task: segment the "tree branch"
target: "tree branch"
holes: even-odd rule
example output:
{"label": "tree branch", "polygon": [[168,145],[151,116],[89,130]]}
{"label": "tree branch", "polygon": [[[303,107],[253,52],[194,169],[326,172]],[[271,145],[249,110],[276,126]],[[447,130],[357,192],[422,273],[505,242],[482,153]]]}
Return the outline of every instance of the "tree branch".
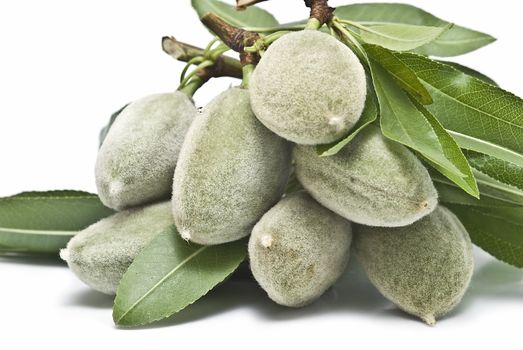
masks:
{"label": "tree branch", "polygon": [[[241,79],[242,77],[242,66],[239,60],[226,56],[222,55],[217,58],[217,59],[214,65],[206,68],[196,74],[206,81],[207,80],[213,77],[221,77],[226,76]],[[187,62],[196,57],[204,56],[204,49],[178,41],[173,37],[166,37],[168,36],[162,38],[162,47],[163,51],[175,59],[183,62]]]}
{"label": "tree branch", "polygon": [[201,22],[221,39],[228,47],[237,52],[240,53],[240,60],[243,65],[252,64],[256,64],[259,58],[258,54],[245,52],[244,51],[245,46],[253,46],[260,37],[258,33],[249,31],[233,26],[222,19],[214,13],[208,13],[201,18]]}

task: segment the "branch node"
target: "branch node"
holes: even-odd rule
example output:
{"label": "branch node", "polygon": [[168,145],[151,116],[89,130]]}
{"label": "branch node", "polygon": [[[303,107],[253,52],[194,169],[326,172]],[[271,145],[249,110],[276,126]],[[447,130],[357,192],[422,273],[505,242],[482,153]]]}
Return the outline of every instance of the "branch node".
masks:
{"label": "branch node", "polygon": [[[217,77],[228,76],[241,79],[242,77],[242,68],[240,62],[237,60],[227,56],[221,55],[215,60],[214,65],[201,70],[195,74],[205,81],[206,81],[213,77]],[[192,45],[181,42],[172,37],[167,36],[162,38],[162,49],[169,55],[179,61],[186,62],[196,57],[204,56],[205,52],[203,49]]]}
{"label": "branch node", "polygon": [[317,19],[320,23],[322,25],[329,22],[333,17],[334,8],[328,6],[328,0],[304,0],[306,7],[310,7],[310,18]]}
{"label": "branch node", "polygon": [[258,60],[258,55],[254,53],[247,53],[243,51],[245,47],[254,45],[260,37],[258,33],[249,31],[239,28],[233,26],[222,19],[214,13],[208,13],[201,18],[202,23],[219,37],[223,43],[236,52],[240,53],[240,60],[242,65],[249,64],[255,64]]}

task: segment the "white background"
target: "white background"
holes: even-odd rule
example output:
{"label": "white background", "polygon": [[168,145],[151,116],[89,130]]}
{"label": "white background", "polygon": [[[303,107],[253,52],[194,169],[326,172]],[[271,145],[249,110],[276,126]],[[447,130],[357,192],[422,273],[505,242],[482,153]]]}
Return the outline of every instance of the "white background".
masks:
{"label": "white background", "polygon": [[[247,281],[229,283],[172,319],[155,326],[136,330],[119,330],[113,326],[111,318],[111,298],[86,289],[62,264],[46,259],[0,258],[0,349],[25,349],[34,346],[59,349],[128,348],[182,348],[212,346],[219,348],[341,348],[437,348],[461,346],[520,348],[523,310],[523,272],[500,263],[477,249],[478,267],[469,292],[457,310],[431,328],[397,311],[374,290],[354,265],[343,279],[314,305],[300,310],[290,310],[272,304],[255,284]],[[200,25],[187,0],[111,1],[20,0],[0,2],[0,197],[26,190],[75,189],[94,191],[93,166],[96,155],[99,130],[113,111],[130,101],[151,93],[175,90],[182,65],[162,53],[160,45],[161,37],[168,34],[203,47],[210,39],[208,32]],[[409,1],[447,20],[487,32],[498,38],[497,42],[482,50],[455,59],[492,76],[503,88],[523,96],[521,66],[521,9],[518,1]],[[303,19],[308,15],[300,0],[272,0],[262,5],[275,13],[281,22]],[[230,84],[232,79],[214,80],[195,95],[196,104],[202,105]],[[343,1],[331,1],[331,6],[342,5]]]}

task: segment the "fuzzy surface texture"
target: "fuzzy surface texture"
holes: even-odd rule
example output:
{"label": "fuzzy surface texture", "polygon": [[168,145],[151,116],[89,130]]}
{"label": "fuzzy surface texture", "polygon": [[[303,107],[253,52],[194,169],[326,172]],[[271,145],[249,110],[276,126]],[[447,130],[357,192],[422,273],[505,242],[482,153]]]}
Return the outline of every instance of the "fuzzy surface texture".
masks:
{"label": "fuzzy surface texture", "polygon": [[170,201],[169,201],[120,212],[103,219],[80,232],[70,240],[66,248],[61,251],[60,255],[67,262],[69,267],[79,279],[95,290],[111,295],[115,294],[120,280],[139,252],[155,237],[173,224]]}
{"label": "fuzzy surface texture", "polygon": [[474,264],[471,241],[466,230],[454,214],[442,206],[438,207],[432,214],[409,226],[398,228],[382,228],[359,226],[355,227],[355,251],[358,259],[366,271],[370,280],[380,291],[383,295],[403,310],[420,318],[431,325],[457,305],[462,298],[471,280]]}
{"label": "fuzzy surface texture", "polygon": [[182,148],[174,177],[173,192],[173,207],[174,219],[178,230],[183,238],[200,244],[211,245],[237,240],[248,235],[259,218],[280,199],[285,188],[290,170],[291,148],[289,143],[267,129],[256,119],[250,107],[248,91],[240,88],[231,88],[218,96],[205,107],[202,114],[197,116],[188,133]]}
{"label": "fuzzy surface texture", "polygon": [[366,225],[391,227],[404,226],[413,223],[434,210],[437,205],[437,193],[429,174],[421,162],[405,147],[397,143],[385,139],[378,128],[368,126],[347,146],[334,156],[320,157],[313,146],[296,146],[294,152],[297,178],[307,191],[319,202],[326,207],[353,222]]}
{"label": "fuzzy surface texture", "polygon": [[343,44],[328,34],[312,30],[304,30],[283,36],[271,45],[262,57],[253,74],[250,81],[251,101],[253,110],[262,123],[278,135],[299,144],[321,144],[333,142],[346,134],[359,119],[363,110],[366,96],[366,79],[364,69],[355,54]]}
{"label": "fuzzy surface texture", "polygon": [[349,253],[352,236],[351,223],[320,205],[306,193],[302,191],[287,196],[265,214],[255,226],[249,241],[249,259],[252,273],[260,285],[272,300],[279,304],[292,307],[299,307],[309,304],[321,296],[338,279],[345,269],[349,258]]}
{"label": "fuzzy surface texture", "polygon": [[120,210],[168,198],[172,189],[172,180],[179,152],[186,133],[197,112],[193,103],[187,95],[179,91],[172,93],[152,95],[139,100],[126,107],[118,117],[110,129],[99,151],[95,168],[96,182],[100,198],[105,205],[116,210]]}

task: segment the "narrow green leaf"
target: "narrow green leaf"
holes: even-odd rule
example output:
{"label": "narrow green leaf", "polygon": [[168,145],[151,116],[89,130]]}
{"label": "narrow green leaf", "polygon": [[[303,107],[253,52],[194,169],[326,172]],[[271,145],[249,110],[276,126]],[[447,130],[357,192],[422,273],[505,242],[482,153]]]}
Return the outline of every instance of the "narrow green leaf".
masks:
{"label": "narrow green leaf", "polygon": [[443,179],[433,176],[434,183],[438,191],[440,203],[446,206],[455,213],[466,227],[474,243],[500,260],[518,267],[523,267],[523,202],[520,197],[519,205],[509,199],[499,196],[502,191],[493,195],[484,184],[480,183],[481,201],[466,195],[459,188]]}
{"label": "narrow green leaf", "polygon": [[114,123],[116,119],[123,111],[129,104],[127,104],[121,108],[110,116],[108,124],[103,128],[101,130],[99,136],[99,146],[100,148],[107,135],[110,129]]}
{"label": "narrow green leaf", "polygon": [[454,173],[449,171],[445,168],[437,164],[432,164],[437,170],[458,185],[468,193],[474,197],[479,198],[479,191],[476,180],[469,163],[462,150],[453,138],[448,133],[435,117],[423,106],[414,100],[413,103],[419,111],[423,114],[434,130],[442,147],[445,157],[453,163],[464,176],[458,176]]}
{"label": "narrow green leaf", "polygon": [[434,182],[439,194],[439,202],[453,211],[464,225],[469,233],[474,243],[500,260],[518,267],[523,267],[523,205],[518,205],[492,196],[484,191],[480,183],[481,199],[479,200],[467,195],[453,184],[437,175],[432,174]]}
{"label": "narrow green leaf", "polygon": [[474,77],[487,83],[495,86],[499,86],[494,80],[482,73],[469,67],[463,65],[455,62],[446,61],[440,60],[436,60],[436,61],[450,66],[456,69],[457,70]]}
{"label": "narrow green leaf", "polygon": [[[485,203],[489,202],[496,203],[491,206],[523,206],[523,192],[489,177],[481,173],[474,170],[474,172],[477,182],[480,194],[480,200],[472,197],[464,204],[468,205],[477,205],[484,206]],[[443,185],[452,187],[453,191],[458,190],[465,196],[467,196],[456,184],[438,174],[431,171],[432,179],[434,183],[439,183]]]}
{"label": "narrow green leaf", "polygon": [[481,139],[466,135],[447,129],[447,131],[456,141],[461,148],[465,150],[469,150],[490,155],[501,160],[509,162],[514,164],[520,167],[523,166],[523,154],[516,152],[506,148]]}
{"label": "narrow green leaf", "polygon": [[184,241],[173,226],[155,238],[135,259],[121,281],[117,293],[113,310],[113,319],[116,324],[124,326],[136,326],[151,323],[168,317],[188,306],[206,294],[215,286],[221,282],[235,270],[245,258],[247,249],[245,240],[214,246],[202,246]]}
{"label": "narrow green leaf", "polygon": [[487,208],[466,206],[451,204],[446,204],[458,217],[469,233],[473,242],[480,247],[498,259],[517,267],[523,268],[523,207],[491,207]]}
{"label": "narrow green leaf", "polygon": [[374,85],[375,85],[380,107],[380,122],[382,131],[385,136],[393,140],[401,143],[419,152],[433,162],[447,167],[452,171],[459,172],[457,168],[445,157],[437,136],[432,127],[421,112],[416,108],[406,94],[398,88],[391,76],[382,68],[378,64],[372,63],[371,65]]}
{"label": "narrow green leaf", "polygon": [[365,102],[365,106],[361,116],[359,120],[347,136],[340,140],[329,144],[319,145],[317,147],[317,152],[321,157],[327,156],[331,156],[336,154],[351,141],[353,140],[356,135],[360,132],[367,126],[376,120],[378,115],[378,107],[375,94],[372,88],[368,88],[367,97]]}
{"label": "narrow green leaf", "polygon": [[431,172],[433,182],[437,190],[439,203],[447,204],[445,203],[464,205],[486,207],[498,205],[507,206],[517,206],[516,204],[505,202],[481,193],[481,199],[475,198],[467,194],[456,185],[449,180],[434,172]]}
{"label": "narrow green leaf", "polygon": [[362,29],[360,33],[362,40],[370,44],[380,45],[381,46],[392,50],[401,51],[410,51],[433,41],[449,29],[451,25],[442,27],[420,26],[405,24],[384,24],[382,25],[376,25],[367,27],[367,31]]}
{"label": "narrow green leaf", "polygon": [[[366,25],[405,24],[424,26],[442,27],[448,25],[449,23],[421,9],[411,5],[394,3],[368,3],[364,4],[354,4],[338,7],[335,11],[335,15],[342,19],[359,22]],[[459,26],[455,25],[433,41],[417,49],[418,52],[428,55],[438,56],[442,57],[455,56],[476,50],[495,41],[493,36]]]}
{"label": "narrow green leaf", "polygon": [[200,18],[206,14],[212,12],[231,24],[238,27],[277,27],[279,24],[272,14],[262,9],[255,6],[251,6],[244,10],[240,11],[236,10],[235,6],[227,4],[221,1],[213,0],[191,0],[192,6],[198,14]]}
{"label": "narrow green leaf", "polygon": [[409,147],[416,151],[440,172],[456,183],[468,193],[474,196],[478,196],[478,191],[467,161],[454,141],[445,131],[433,116],[420,105],[416,105],[404,92],[397,88],[394,81],[383,68],[376,64],[372,64],[372,70],[380,107],[380,122],[382,131],[385,136]]}
{"label": "narrow green leaf", "polygon": [[374,45],[364,44],[364,47],[368,54],[384,68],[389,72],[400,86],[412,96],[421,103],[425,105],[432,103],[432,99],[429,93],[423,84],[419,80],[414,72],[400,60],[394,56],[392,52],[380,46]]}
{"label": "narrow green leaf", "polygon": [[478,171],[494,179],[507,185],[523,191],[523,167],[519,167],[512,163],[481,153],[468,150],[464,150],[464,153],[472,167]]}
{"label": "narrow green leaf", "polygon": [[516,204],[523,205],[523,191],[518,188],[508,185],[497,180],[489,176],[474,169],[474,173],[481,193],[497,199]]}
{"label": "narrow green leaf", "polygon": [[464,27],[454,26],[452,31],[452,29],[444,33],[438,38],[432,42],[417,49],[416,52],[424,55],[431,56],[445,57],[458,56],[476,50],[494,42],[496,39],[490,35],[480,32],[471,30]]}
{"label": "narrow green leaf", "polygon": [[518,166],[523,166],[523,100],[508,92],[457,70],[450,66],[437,62],[416,54],[395,52],[394,54],[413,70],[421,81],[425,84],[433,99],[434,103],[427,107],[451,134],[462,148],[468,149],[494,156],[503,160],[511,162]]}
{"label": "narrow green leaf", "polygon": [[56,253],[67,244],[68,240],[77,232],[106,216],[111,215],[113,211],[105,207],[100,201],[96,195],[78,191],[51,191],[47,192],[26,192],[10,197],[0,198],[0,245],[11,251],[33,253]]}

